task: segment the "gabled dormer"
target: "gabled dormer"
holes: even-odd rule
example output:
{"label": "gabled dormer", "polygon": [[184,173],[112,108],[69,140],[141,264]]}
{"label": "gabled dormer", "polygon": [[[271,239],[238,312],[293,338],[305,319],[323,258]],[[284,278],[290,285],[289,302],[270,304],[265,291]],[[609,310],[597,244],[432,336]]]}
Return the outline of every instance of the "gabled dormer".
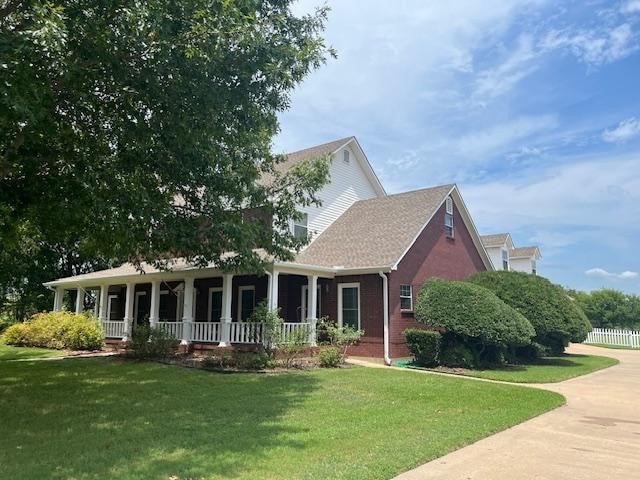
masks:
{"label": "gabled dormer", "polygon": [[514,247],[510,233],[501,233],[499,234],[485,235],[481,237],[484,246],[490,258],[495,270],[511,270],[510,259],[509,253]]}

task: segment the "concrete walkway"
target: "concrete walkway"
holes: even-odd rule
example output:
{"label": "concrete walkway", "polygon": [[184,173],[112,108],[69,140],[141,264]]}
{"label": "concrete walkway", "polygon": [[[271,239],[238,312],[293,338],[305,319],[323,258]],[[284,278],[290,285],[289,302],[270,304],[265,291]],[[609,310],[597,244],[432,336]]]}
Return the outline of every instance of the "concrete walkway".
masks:
{"label": "concrete walkway", "polygon": [[640,351],[606,349],[576,344],[569,349],[569,353],[583,353],[613,357],[621,360],[619,365],[557,384],[529,385],[562,393],[567,400],[567,405],[484,439],[398,476],[398,480],[432,479],[451,480],[523,480],[527,479],[572,480],[599,480],[640,479]]}

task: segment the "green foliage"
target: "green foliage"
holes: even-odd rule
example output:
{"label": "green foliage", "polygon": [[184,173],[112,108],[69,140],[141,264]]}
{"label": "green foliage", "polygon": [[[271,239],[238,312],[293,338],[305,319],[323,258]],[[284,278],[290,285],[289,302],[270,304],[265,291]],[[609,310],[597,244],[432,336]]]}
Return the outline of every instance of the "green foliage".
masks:
{"label": "green foliage", "polygon": [[355,329],[349,325],[340,327],[337,323],[332,321],[327,317],[323,317],[318,325],[317,330],[321,332],[320,336],[326,339],[325,342],[333,347],[337,348],[341,356],[340,362],[344,361],[349,346],[356,345],[364,334],[364,331]]}
{"label": "green foliage", "polygon": [[279,310],[270,310],[265,300],[255,307],[249,321],[262,324],[262,347],[270,358],[275,358],[278,345],[283,341],[283,320],[279,315]]}
{"label": "green foliage", "polygon": [[152,328],[147,325],[142,325],[135,328],[133,331],[131,340],[127,343],[127,349],[131,354],[137,358],[145,359],[164,358],[170,356],[178,346],[179,342],[172,334],[165,329],[161,328]]}
{"label": "green foliage", "polygon": [[25,346],[75,350],[97,350],[102,348],[104,339],[102,330],[95,318],[87,314],[76,314],[64,311],[35,314],[28,322],[14,324],[7,328],[2,337],[3,343],[16,346]]}
{"label": "green foliage", "polygon": [[599,289],[589,293],[574,291],[568,291],[568,293],[578,304],[582,309],[590,322],[594,327],[601,328],[640,329],[640,296],[633,294],[628,294],[612,289]]}
{"label": "green foliage", "polygon": [[251,370],[263,370],[269,368],[273,368],[276,364],[272,358],[264,352],[246,352],[234,350],[229,352],[224,351],[207,356],[202,362],[203,368],[219,371],[222,370],[238,370],[242,371]]}
{"label": "green foliage", "polygon": [[6,312],[0,312],[0,334],[2,334],[6,328],[17,322]]}
{"label": "green foliage", "polygon": [[281,343],[278,344],[277,351],[278,356],[285,368],[290,368],[294,366],[297,359],[306,351],[309,346],[309,342],[310,328],[296,328],[287,337],[282,339]]}
{"label": "green foliage", "polygon": [[441,342],[441,334],[436,331],[416,329],[406,329],[404,333],[408,349],[414,357],[415,363],[421,366],[434,366],[438,364]]}
{"label": "green foliage", "polygon": [[343,356],[341,351],[338,347],[331,346],[321,348],[319,355],[319,363],[321,367],[326,368],[335,368],[343,363]]}
{"label": "green foliage", "polygon": [[535,330],[534,341],[546,347],[550,353],[562,353],[569,341],[580,342],[584,340],[591,328],[586,317],[575,301],[570,298],[561,287],[542,277],[519,272],[504,271],[481,272],[470,277],[469,282],[489,289],[495,293],[499,298],[525,316],[531,323]]}
{"label": "green foliage", "polygon": [[468,283],[432,279],[425,283],[418,295],[415,307],[416,320],[428,325],[445,329],[448,334],[456,336],[460,342],[472,348],[474,352],[476,364],[479,365],[484,361],[483,356],[487,347],[495,347],[506,349],[529,344],[534,331],[531,325],[525,317],[507,305],[487,289]]}
{"label": "green foliage", "polygon": [[439,358],[441,365],[449,367],[457,367],[471,369],[476,366],[476,362],[474,353],[471,348],[461,343],[449,342],[443,343]]}

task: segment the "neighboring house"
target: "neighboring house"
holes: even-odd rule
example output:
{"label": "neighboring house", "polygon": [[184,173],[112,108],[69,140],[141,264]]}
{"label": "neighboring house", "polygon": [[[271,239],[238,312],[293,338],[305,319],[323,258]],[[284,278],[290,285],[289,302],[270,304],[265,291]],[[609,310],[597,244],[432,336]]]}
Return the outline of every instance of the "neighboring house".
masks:
{"label": "neighboring house", "polygon": [[515,248],[510,233],[501,233],[481,236],[482,241],[495,270],[509,270],[537,274],[537,261],[541,258],[540,249],[536,246],[521,247]]}
{"label": "neighboring house", "polygon": [[513,248],[509,253],[509,259],[512,270],[533,274],[537,274],[537,261],[541,259],[540,249],[536,246]]}
{"label": "neighboring house", "polygon": [[83,311],[85,292],[94,291],[99,301],[97,311],[109,338],[127,339],[135,325],[146,323],[168,329],[185,343],[199,348],[257,342],[261,326],[247,322],[256,304],[264,300],[271,309],[279,308],[285,323],[285,333],[301,327],[310,332],[309,340],[314,345],[316,320],[324,315],[342,324],[365,330],[361,343],[350,351],[354,354],[384,357],[385,361],[407,354],[403,333],[406,328],[420,325],[415,321],[413,311],[417,291],[428,278],[464,279],[474,272],[493,269],[491,262],[456,185],[445,185],[392,195],[386,194],[355,138],[351,137],[290,154],[280,168],[288,168],[300,162],[325,155],[331,155],[330,181],[321,191],[322,206],[305,208],[306,219],[291,226],[293,232],[310,234],[313,241],[290,262],[273,261],[263,275],[221,272],[213,265],[198,270],[177,259],[171,271],[159,271],[145,264],[143,276],[130,264],[111,269],[55,280],[45,284],[56,291],[54,309],[62,309],[64,290],[76,291],[76,311]]}
{"label": "neighboring house", "polygon": [[509,251],[514,248],[510,233],[499,234],[485,235],[481,237],[483,243],[486,249],[495,270],[510,270]]}

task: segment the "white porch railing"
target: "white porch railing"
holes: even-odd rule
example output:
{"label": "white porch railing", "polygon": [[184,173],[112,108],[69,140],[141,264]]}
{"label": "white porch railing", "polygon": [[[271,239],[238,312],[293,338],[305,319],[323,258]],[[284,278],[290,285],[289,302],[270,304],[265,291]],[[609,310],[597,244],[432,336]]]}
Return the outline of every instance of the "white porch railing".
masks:
{"label": "white porch railing", "polygon": [[120,338],[124,337],[125,327],[125,321],[114,321],[110,320],[108,321],[102,321],[102,327],[106,338]]}
{"label": "white porch railing", "polygon": [[162,329],[169,333],[175,338],[179,340],[182,339],[183,331],[183,322],[158,322],[157,324],[158,328]]}
{"label": "white porch railing", "polygon": [[286,343],[290,342],[295,339],[300,340],[303,334],[307,340],[310,334],[311,324],[309,323],[283,323],[283,342]]}
{"label": "white porch railing", "polygon": [[610,329],[594,328],[588,335],[585,343],[599,344],[617,346],[623,346],[631,348],[640,348],[640,331],[636,331],[617,329]]}
{"label": "white porch railing", "polygon": [[263,324],[252,322],[230,322],[230,343],[248,343],[253,344],[262,342]]}
{"label": "white porch railing", "polygon": [[221,338],[221,333],[220,322],[193,322],[191,329],[191,340],[198,342],[220,342]]}

